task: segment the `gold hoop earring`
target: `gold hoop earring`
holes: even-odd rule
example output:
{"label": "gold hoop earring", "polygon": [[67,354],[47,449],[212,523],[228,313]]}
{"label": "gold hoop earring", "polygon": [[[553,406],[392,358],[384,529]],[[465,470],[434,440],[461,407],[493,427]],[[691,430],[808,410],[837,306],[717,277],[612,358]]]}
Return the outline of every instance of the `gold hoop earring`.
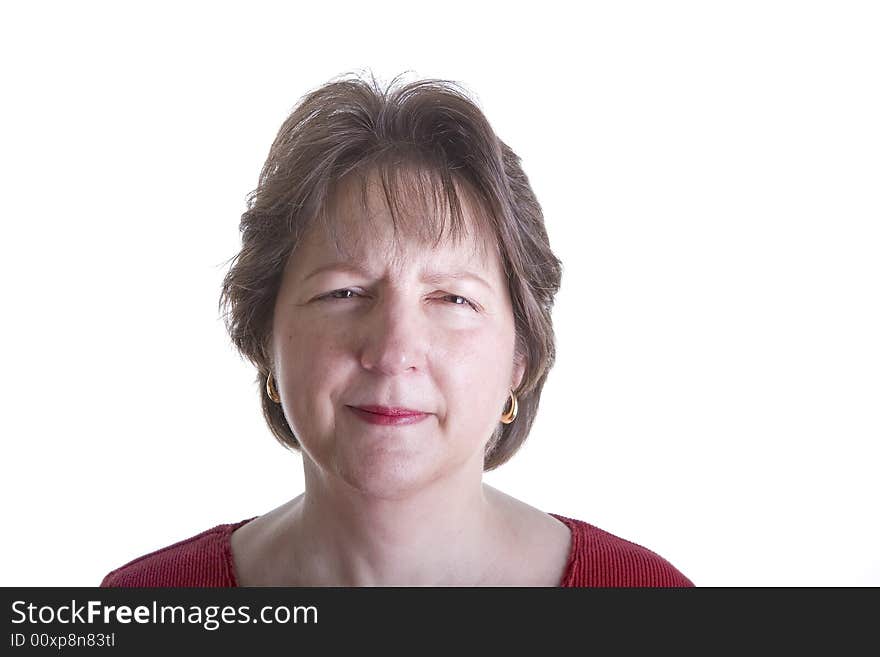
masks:
{"label": "gold hoop earring", "polygon": [[275,387],[272,374],[271,373],[267,375],[266,390],[267,394],[272,401],[276,403],[280,403],[281,399]]}
{"label": "gold hoop earring", "polygon": [[511,390],[510,395],[510,405],[509,410],[503,413],[501,417],[501,422],[505,424],[510,424],[516,419],[518,412],[518,403],[516,395]]}

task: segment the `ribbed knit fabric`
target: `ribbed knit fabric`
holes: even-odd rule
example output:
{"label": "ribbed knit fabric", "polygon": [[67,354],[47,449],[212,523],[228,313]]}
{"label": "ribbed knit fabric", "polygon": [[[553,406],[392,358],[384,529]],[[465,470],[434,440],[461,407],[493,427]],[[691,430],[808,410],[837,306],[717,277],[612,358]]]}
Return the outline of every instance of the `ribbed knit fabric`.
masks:
{"label": "ribbed knit fabric", "polygon": [[[693,583],[666,560],[650,550],[581,521],[554,514],[550,514],[568,526],[572,536],[568,562],[560,587],[693,587]],[[104,587],[237,587],[230,542],[231,533],[252,519],[230,524],[222,524],[189,538],[136,559],[108,574],[100,584]]]}

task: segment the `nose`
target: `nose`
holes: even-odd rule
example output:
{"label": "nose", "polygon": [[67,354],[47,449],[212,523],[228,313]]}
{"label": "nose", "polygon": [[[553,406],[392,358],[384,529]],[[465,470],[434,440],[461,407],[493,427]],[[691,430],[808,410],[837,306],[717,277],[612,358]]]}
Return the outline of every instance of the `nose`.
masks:
{"label": "nose", "polygon": [[398,375],[411,370],[420,370],[424,368],[428,339],[428,329],[420,303],[416,300],[406,300],[400,295],[392,297],[388,295],[384,298],[376,300],[362,323],[360,362],[365,369],[389,376]]}

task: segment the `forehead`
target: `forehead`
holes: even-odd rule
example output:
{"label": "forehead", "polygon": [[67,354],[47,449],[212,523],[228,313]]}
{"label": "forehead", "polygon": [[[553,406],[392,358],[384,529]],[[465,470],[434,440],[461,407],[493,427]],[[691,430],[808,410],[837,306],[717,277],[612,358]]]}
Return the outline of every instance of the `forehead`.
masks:
{"label": "forehead", "polygon": [[437,175],[418,170],[401,168],[397,170],[373,170],[366,174],[350,174],[338,182],[301,243],[300,255],[309,259],[332,259],[340,262],[380,260],[401,263],[414,259],[441,259],[493,268],[500,262],[497,242],[489,213],[468,186],[460,181],[439,181]]}

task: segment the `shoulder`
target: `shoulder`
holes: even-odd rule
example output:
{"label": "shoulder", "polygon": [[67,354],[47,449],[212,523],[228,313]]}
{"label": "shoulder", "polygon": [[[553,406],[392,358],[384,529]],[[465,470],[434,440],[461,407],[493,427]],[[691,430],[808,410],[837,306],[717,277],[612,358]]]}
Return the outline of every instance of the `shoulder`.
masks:
{"label": "shoulder", "polygon": [[583,521],[555,514],[550,514],[567,525],[571,532],[571,548],[563,586],[576,587],[694,587],[693,582],[684,575],[668,561],[656,553],[642,546],[617,536]]}
{"label": "shoulder", "polygon": [[230,546],[230,537],[233,531],[251,519],[219,525],[191,537],[154,551],[133,560],[107,574],[101,583],[101,587],[220,587],[236,585]]}

